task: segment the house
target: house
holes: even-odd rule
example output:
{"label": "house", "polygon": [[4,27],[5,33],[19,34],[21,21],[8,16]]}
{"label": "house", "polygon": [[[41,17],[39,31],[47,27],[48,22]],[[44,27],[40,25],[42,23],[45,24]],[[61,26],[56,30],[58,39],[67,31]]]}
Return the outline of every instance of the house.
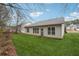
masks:
{"label": "house", "polygon": [[76,29],[76,25],[72,24],[71,24],[67,26],[66,29],[66,30],[75,31]]}
{"label": "house", "polygon": [[19,25],[15,26],[6,26],[5,29],[10,31],[11,32],[16,32],[16,27],[17,27],[17,32],[20,33],[21,31],[21,25]]}
{"label": "house", "polygon": [[10,30],[10,32],[15,32],[16,31],[16,27],[14,26],[6,26],[5,28],[6,30]]}
{"label": "house", "polygon": [[57,38],[63,38],[64,34],[64,18],[62,17],[58,18],[56,18],[44,21],[41,21],[28,26],[25,26],[26,32],[26,34],[30,34],[40,36],[50,37]]}
{"label": "house", "polygon": [[26,33],[25,25],[26,26],[28,26],[32,24],[30,23],[23,23],[21,26],[21,31],[22,33]]}
{"label": "house", "polygon": [[67,32],[79,32],[79,24],[71,24],[67,26],[66,29]]}
{"label": "house", "polygon": [[76,26],[76,30],[79,31],[79,24],[75,24]]}

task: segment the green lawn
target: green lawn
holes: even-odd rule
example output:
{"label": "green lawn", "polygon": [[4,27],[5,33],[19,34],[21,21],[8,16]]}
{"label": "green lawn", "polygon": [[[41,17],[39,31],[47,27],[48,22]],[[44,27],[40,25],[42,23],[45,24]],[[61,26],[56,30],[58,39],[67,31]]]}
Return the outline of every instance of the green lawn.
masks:
{"label": "green lawn", "polygon": [[53,56],[57,56],[55,55],[59,56],[64,55],[66,56],[79,55],[79,33],[72,33],[68,34],[65,34],[64,38],[61,40],[57,40],[52,38],[40,37],[30,35],[22,34],[14,34],[13,37],[13,42],[16,48],[17,54],[23,56],[21,55],[27,56],[31,56],[29,55],[34,56],[34,55],[37,56],[47,56],[45,55]]}

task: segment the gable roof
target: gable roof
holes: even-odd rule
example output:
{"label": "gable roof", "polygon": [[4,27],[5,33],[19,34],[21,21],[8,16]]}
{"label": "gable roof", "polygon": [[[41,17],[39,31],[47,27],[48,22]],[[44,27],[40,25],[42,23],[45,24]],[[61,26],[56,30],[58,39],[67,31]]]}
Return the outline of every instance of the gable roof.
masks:
{"label": "gable roof", "polygon": [[35,26],[41,26],[50,25],[63,24],[64,24],[64,18],[62,17],[58,18],[55,18],[43,21],[42,21],[35,23],[31,24],[33,25],[27,26],[25,27],[29,27],[32,26],[30,27]]}

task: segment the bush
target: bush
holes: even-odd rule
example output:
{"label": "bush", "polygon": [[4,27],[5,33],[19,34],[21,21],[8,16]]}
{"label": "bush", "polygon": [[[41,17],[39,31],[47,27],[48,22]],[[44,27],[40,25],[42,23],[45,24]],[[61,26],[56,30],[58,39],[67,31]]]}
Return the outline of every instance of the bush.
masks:
{"label": "bush", "polygon": [[5,32],[5,30],[1,29],[0,28],[0,33]]}

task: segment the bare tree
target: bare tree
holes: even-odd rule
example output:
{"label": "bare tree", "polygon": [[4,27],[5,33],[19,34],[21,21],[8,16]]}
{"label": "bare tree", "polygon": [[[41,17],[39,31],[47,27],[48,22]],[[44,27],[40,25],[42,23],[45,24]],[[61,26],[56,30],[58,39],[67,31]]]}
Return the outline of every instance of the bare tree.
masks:
{"label": "bare tree", "polygon": [[[0,5],[5,7],[5,9],[3,10],[7,11],[3,13],[6,14],[5,17],[4,17],[6,22],[10,20],[12,20],[13,17],[16,13],[16,17],[14,17],[16,21],[16,33],[18,30],[18,25],[20,25],[23,21],[20,20],[25,19],[28,21],[34,21],[33,20],[33,19],[30,15],[29,17],[29,13],[40,10],[40,11],[43,10],[43,12],[45,8],[42,8],[44,5],[45,4],[26,4],[24,5],[24,4],[10,3],[1,3]],[[3,14],[1,12],[0,14],[3,16]],[[27,8],[23,7],[26,6],[27,6]],[[21,6],[22,4],[23,6]],[[8,19],[9,18],[11,19]],[[28,20],[28,19],[29,19],[30,20]],[[3,22],[4,22],[4,21],[3,20]],[[20,23],[19,24],[19,22],[20,22]],[[3,27],[3,26],[2,25],[2,27]],[[42,7],[41,7],[41,6],[42,6]]]}
{"label": "bare tree", "polygon": [[3,28],[6,24],[6,22],[10,20],[9,14],[9,10],[6,8],[7,7],[1,4],[0,5],[0,26],[2,30]]}

